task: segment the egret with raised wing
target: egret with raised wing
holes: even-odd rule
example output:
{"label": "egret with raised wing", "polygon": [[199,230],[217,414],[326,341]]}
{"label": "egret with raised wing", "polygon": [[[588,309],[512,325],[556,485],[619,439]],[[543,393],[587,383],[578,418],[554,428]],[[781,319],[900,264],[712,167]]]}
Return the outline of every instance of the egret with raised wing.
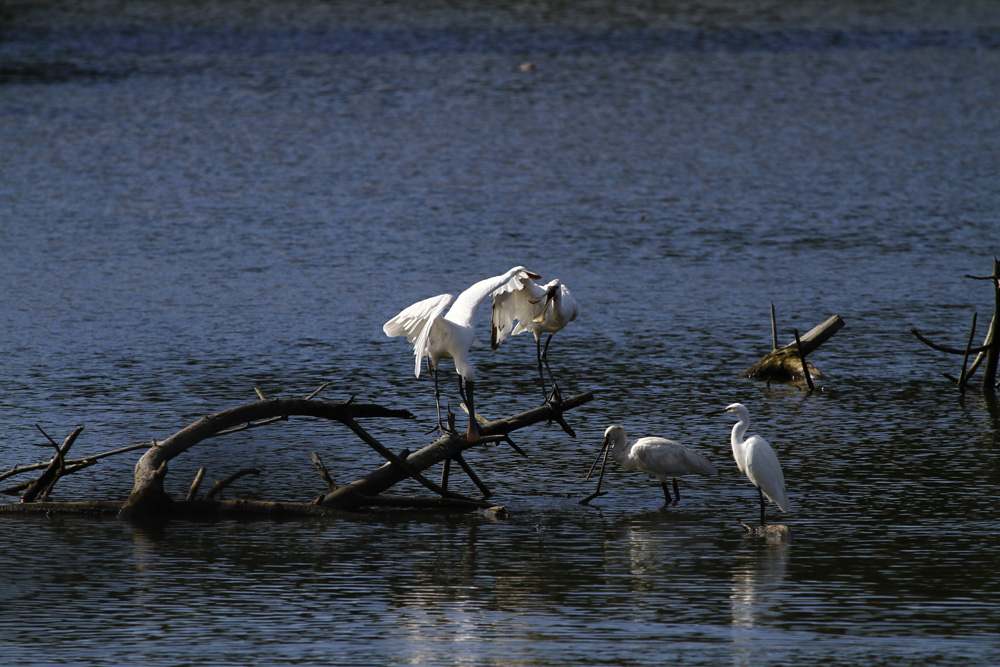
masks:
{"label": "egret with raised wing", "polygon": [[[494,297],[492,307],[491,343],[495,351],[508,336],[530,331],[535,337],[537,366],[542,387],[544,400],[560,399],[559,389],[547,360],[547,352],[553,336],[576,318],[579,311],[577,303],[567,287],[557,279],[543,286],[531,281],[524,281],[521,288],[500,293]],[[548,370],[552,388],[551,396],[547,390],[542,367]],[[547,332],[548,336],[543,348],[540,337]]]}
{"label": "egret with raised wing", "polygon": [[[625,428],[613,424],[606,429],[602,448],[597,460],[610,448],[613,457],[624,469],[646,472],[659,479],[667,504],[676,503],[680,498],[676,477],[691,474],[716,475],[718,471],[705,457],[674,441],[659,437],[642,437],[628,444]],[[670,478],[676,498],[671,498],[668,483]]]}
{"label": "egret with raised wing", "polygon": [[415,376],[419,378],[423,360],[426,356],[428,369],[434,379],[434,394],[438,417],[438,426],[442,431],[437,369],[441,358],[452,358],[459,377],[459,388],[469,413],[467,436],[470,442],[478,442],[480,434],[475,415],[474,397],[475,369],[469,359],[470,348],[476,343],[473,321],[476,309],[486,299],[498,293],[522,288],[524,283],[541,277],[521,266],[517,266],[500,275],[479,281],[455,297],[451,294],[443,294],[414,303],[384,324],[383,330],[388,337],[406,335],[408,343],[414,344]]}
{"label": "egret with raised wing", "polygon": [[789,506],[782,469],[777,457],[770,444],[761,436],[753,434],[746,436],[750,420],[748,410],[743,404],[734,403],[721,411],[734,415],[738,420],[731,431],[731,444],[734,458],[738,467],[758,489],[760,502],[760,525],[765,526],[765,496],[780,507],[781,512],[788,511]]}

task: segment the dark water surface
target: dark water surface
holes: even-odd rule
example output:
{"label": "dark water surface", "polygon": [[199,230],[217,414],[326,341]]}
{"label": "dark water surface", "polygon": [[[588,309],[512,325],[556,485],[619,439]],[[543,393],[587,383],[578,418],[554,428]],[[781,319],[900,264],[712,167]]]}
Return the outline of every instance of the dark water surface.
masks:
{"label": "dark water surface", "polygon": [[[434,409],[429,378],[414,379],[409,346],[382,335],[381,324],[408,304],[522,264],[568,284],[581,305],[581,317],[554,340],[550,358],[567,392],[594,391],[595,401],[568,415],[579,437],[543,425],[517,434],[527,460],[495,447],[469,452],[469,460],[511,518],[414,514],[277,522],[175,522],[147,530],[109,519],[0,518],[0,648],[4,664],[139,665],[512,665],[792,664],[993,665],[1000,662],[1000,412],[974,391],[963,397],[940,375],[959,371],[960,360],[922,347],[908,328],[960,347],[977,310],[981,339],[993,306],[990,285],[963,277],[988,274],[1000,243],[1000,15],[996,3],[579,2],[574,4],[254,2],[25,2],[0,7],[0,469],[48,457],[36,424],[58,440],[82,424],[77,456],[168,436],[202,415],[253,400],[255,384],[271,395],[305,395],[327,381],[325,394],[413,410],[418,423],[370,422],[365,425],[395,451],[428,443]],[[167,490],[182,496],[199,465],[217,479],[252,465],[263,474],[241,480],[229,495],[305,501],[323,491],[307,453],[318,450],[341,483],[379,464],[348,432],[303,419],[203,444],[172,464]],[[604,480],[610,492],[588,509],[575,503],[594,488],[583,477],[611,422],[632,434],[671,436],[707,455],[720,477],[681,480],[682,503],[667,508],[653,479],[615,469]],[[728,418],[708,414],[738,399],[782,459],[791,504],[787,545],[742,536],[739,521],[756,515],[756,492],[731,461]],[[737,377],[769,349],[768,301],[774,301],[785,340],[837,312],[848,325],[811,358],[829,377],[817,394]],[[531,339],[476,349],[480,411],[494,417],[537,405]],[[127,454],[60,482],[55,499],[124,499],[136,457]],[[457,404],[448,362],[447,398]]]}

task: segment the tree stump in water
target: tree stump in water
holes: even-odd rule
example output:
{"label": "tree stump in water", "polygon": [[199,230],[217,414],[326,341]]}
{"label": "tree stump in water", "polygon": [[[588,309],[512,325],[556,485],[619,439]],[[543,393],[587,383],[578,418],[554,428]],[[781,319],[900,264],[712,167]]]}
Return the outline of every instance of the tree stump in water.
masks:
{"label": "tree stump in water", "polygon": [[785,383],[806,382],[811,384],[814,379],[824,380],[825,376],[804,358],[828,340],[838,331],[845,326],[844,320],[838,315],[834,315],[799,338],[796,333],[796,340],[782,347],[773,350],[760,361],[741,373],[743,377],[770,382]]}

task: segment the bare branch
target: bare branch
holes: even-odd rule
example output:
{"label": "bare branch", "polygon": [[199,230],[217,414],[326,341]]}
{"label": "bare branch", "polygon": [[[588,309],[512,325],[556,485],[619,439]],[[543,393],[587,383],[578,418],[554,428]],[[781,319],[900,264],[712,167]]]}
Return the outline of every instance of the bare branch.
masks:
{"label": "bare branch", "polygon": [[337,488],[337,486],[330,475],[319,455],[315,451],[310,453],[311,460],[322,478],[328,484],[328,490],[333,490]]}
{"label": "bare branch", "polygon": [[[921,341],[933,349],[947,353],[963,355],[966,353],[966,349],[960,349],[938,344],[925,337],[918,329],[911,327],[911,333]],[[987,350],[989,346],[979,346],[981,347],[969,348],[969,352],[978,354]]]}
{"label": "bare branch", "polygon": [[196,499],[198,490],[206,472],[206,466],[201,466],[196,474],[196,475],[188,492],[186,499],[188,501],[192,501]]}
{"label": "bare branch", "polygon": [[256,468],[245,468],[234,473],[223,480],[217,481],[213,487],[203,495],[203,500],[210,500],[228,486],[240,478],[247,475],[260,475],[260,470]]}
{"label": "bare branch", "polygon": [[[320,393],[328,386],[329,386],[329,382],[324,382],[321,386],[307,396],[305,400],[310,400],[316,397]],[[353,396],[352,399],[353,401]]]}
{"label": "bare branch", "polygon": [[81,426],[74,430],[66,439],[61,447],[53,458],[43,474],[30,486],[21,497],[21,501],[25,503],[32,502],[42,491],[51,491],[51,486],[59,475],[62,468],[65,454],[69,450],[84,427]]}

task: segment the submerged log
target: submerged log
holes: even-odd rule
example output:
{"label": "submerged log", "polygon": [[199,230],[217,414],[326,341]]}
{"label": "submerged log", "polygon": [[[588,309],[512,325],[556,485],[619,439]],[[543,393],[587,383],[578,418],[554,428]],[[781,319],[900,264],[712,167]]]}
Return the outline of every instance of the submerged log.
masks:
{"label": "submerged log", "polygon": [[824,343],[845,326],[844,320],[838,315],[834,315],[802,336],[782,347],[773,350],[760,361],[741,373],[743,377],[777,383],[806,382],[817,379],[822,380],[826,377],[809,362],[805,357]]}

